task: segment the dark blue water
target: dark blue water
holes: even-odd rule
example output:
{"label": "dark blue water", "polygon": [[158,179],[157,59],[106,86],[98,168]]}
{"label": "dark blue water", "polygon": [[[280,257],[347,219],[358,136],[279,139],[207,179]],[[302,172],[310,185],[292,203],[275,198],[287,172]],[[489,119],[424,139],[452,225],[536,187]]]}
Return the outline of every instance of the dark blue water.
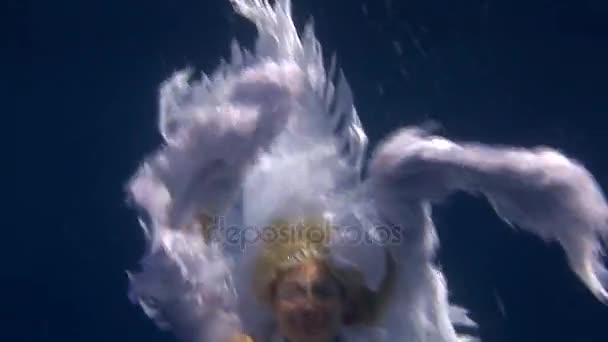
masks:
{"label": "dark blue water", "polygon": [[[6,146],[18,178],[10,178],[8,200],[18,204],[1,228],[17,241],[5,240],[2,280],[4,285],[2,330],[10,336],[2,341],[106,342],[111,341],[172,341],[172,335],[161,333],[127,298],[126,269],[134,268],[144,245],[133,213],[127,208],[123,186],[141,158],[160,142],[155,126],[157,85],[176,70],[190,65],[210,72],[221,56],[227,56],[231,37],[250,42],[253,35],[252,27],[233,14],[227,0],[77,0],[37,1],[14,3],[15,15],[11,21],[19,38],[7,41],[16,52],[4,68],[10,80],[5,118],[18,118],[3,127],[12,144]],[[604,150],[608,145],[608,4],[602,1],[367,0],[293,0],[300,25],[311,15],[327,54],[336,52],[354,91],[359,112],[373,143],[399,125],[414,124],[433,117],[444,125],[443,133],[451,138],[529,146],[548,143],[581,160],[608,190],[608,165]],[[435,212],[442,244],[439,258],[456,301],[471,310],[485,342],[599,342],[607,340],[608,308],[598,303],[568,270],[560,249],[508,228],[498,220],[483,201],[459,195]]]}

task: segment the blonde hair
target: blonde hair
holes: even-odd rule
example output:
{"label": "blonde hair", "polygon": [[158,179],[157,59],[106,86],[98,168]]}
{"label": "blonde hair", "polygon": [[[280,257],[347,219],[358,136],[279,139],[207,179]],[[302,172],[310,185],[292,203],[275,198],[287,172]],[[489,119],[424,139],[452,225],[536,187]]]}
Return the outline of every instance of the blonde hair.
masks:
{"label": "blonde hair", "polygon": [[355,268],[339,267],[332,262],[329,253],[328,244],[330,237],[330,226],[325,220],[307,219],[293,225],[286,221],[277,221],[269,227],[272,239],[265,241],[255,260],[253,282],[254,290],[258,300],[265,304],[272,305],[274,298],[274,289],[282,274],[286,271],[306,261],[312,261],[317,262],[326,267],[330,274],[336,281],[343,292],[345,311],[343,319],[344,324],[374,324],[380,316],[394,287],[395,279],[395,262],[391,255],[387,252],[387,273],[378,291],[373,291],[367,287],[363,274]]}

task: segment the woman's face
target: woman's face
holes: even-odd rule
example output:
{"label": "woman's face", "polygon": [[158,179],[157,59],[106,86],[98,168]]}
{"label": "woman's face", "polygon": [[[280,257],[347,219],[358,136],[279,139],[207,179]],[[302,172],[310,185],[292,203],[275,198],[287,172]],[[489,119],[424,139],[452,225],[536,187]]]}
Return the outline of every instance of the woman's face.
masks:
{"label": "woman's face", "polygon": [[342,314],[342,302],[339,285],[322,264],[314,261],[309,261],[294,267],[285,272],[276,285],[274,303],[274,309],[280,332],[292,342],[308,341],[313,342],[319,342],[332,341],[337,334],[340,327]]}

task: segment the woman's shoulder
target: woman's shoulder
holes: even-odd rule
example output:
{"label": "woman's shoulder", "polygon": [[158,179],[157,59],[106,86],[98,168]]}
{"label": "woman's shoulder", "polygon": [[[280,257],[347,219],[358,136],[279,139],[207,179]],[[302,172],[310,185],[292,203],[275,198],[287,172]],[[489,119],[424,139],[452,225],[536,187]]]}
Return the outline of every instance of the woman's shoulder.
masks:
{"label": "woman's shoulder", "polygon": [[383,336],[382,329],[377,327],[365,326],[358,326],[356,327],[347,327],[343,328],[340,335],[339,342],[377,342],[383,340]]}
{"label": "woman's shoulder", "polygon": [[228,342],[255,342],[255,340],[250,336],[246,334],[241,333],[237,333],[229,338]]}

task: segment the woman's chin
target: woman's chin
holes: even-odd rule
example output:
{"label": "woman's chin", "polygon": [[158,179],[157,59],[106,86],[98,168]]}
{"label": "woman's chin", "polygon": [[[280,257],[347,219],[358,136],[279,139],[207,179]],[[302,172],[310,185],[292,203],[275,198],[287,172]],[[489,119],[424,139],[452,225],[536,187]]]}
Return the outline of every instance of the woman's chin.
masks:
{"label": "woman's chin", "polygon": [[330,334],[326,326],[317,326],[309,325],[297,330],[297,335],[301,337],[311,341],[324,340],[329,337]]}
{"label": "woman's chin", "polygon": [[302,333],[306,335],[312,336],[325,335],[328,333],[329,328],[328,324],[327,319],[323,319],[319,317],[313,320],[308,319],[301,322],[297,325],[297,330]]}
{"label": "woman's chin", "polygon": [[323,334],[314,335],[309,333],[305,333],[307,334],[299,335],[297,339],[295,338],[293,339],[297,341],[316,342],[325,342],[331,340],[330,336]]}

